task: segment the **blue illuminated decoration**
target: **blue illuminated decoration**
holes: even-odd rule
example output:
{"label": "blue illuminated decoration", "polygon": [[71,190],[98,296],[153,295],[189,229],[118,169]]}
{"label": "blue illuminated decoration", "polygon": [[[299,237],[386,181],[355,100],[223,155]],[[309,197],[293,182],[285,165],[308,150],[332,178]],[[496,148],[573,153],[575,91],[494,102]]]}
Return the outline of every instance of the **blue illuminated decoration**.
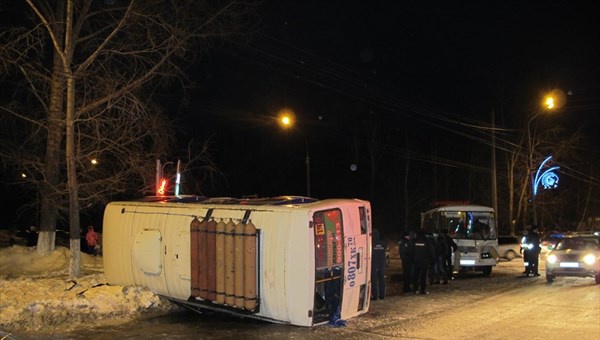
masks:
{"label": "blue illuminated decoration", "polygon": [[558,187],[559,178],[555,171],[559,169],[559,166],[550,167],[544,170],[543,169],[546,164],[553,156],[549,156],[542,162],[536,172],[534,180],[532,184],[533,192],[533,196],[537,196],[538,188],[540,184],[546,189],[553,189]]}

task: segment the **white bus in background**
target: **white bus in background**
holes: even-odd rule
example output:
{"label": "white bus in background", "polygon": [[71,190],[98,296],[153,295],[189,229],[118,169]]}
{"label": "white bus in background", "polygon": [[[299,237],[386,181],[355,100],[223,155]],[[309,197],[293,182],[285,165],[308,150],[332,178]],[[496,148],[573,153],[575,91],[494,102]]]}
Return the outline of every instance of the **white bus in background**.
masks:
{"label": "white bus in background", "polygon": [[440,206],[423,213],[421,217],[421,227],[427,233],[438,234],[445,230],[454,241],[459,246],[453,257],[454,271],[480,271],[487,276],[491,274],[492,268],[497,264],[498,256],[497,226],[495,212],[491,207],[468,204],[448,204]]}
{"label": "white bus in background", "polygon": [[107,283],[119,285],[141,285],[162,296],[193,310],[212,310],[279,323],[287,323],[302,326],[312,326],[331,322],[333,317],[343,320],[366,313],[369,309],[371,248],[371,213],[370,202],[354,199],[333,199],[319,200],[303,197],[285,196],[266,199],[234,199],[228,198],[210,199],[191,196],[154,198],[143,201],[113,202],[106,207],[103,228],[104,269]]}

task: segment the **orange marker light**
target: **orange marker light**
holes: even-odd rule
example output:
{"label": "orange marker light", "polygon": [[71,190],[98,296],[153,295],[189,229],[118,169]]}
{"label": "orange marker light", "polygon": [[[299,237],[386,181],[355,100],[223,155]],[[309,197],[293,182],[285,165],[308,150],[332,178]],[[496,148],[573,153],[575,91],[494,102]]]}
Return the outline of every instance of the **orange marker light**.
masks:
{"label": "orange marker light", "polygon": [[157,194],[164,197],[166,189],[167,185],[167,181],[166,179],[162,179],[159,188],[157,188]]}

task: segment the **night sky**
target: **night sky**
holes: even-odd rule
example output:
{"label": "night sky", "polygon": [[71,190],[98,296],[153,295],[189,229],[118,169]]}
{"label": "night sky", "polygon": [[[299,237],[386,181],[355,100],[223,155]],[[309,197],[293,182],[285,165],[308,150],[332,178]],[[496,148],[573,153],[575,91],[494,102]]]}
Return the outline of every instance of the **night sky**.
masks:
{"label": "night sky", "polygon": [[[410,224],[418,223],[419,214],[435,200],[466,200],[490,206],[490,116],[494,110],[497,126],[507,131],[498,135],[499,144],[518,139],[526,121],[538,108],[540,96],[556,87],[569,94],[567,104],[555,115],[535,120],[540,127],[561,126],[570,134],[580,130],[587,136],[582,151],[591,162],[582,161],[574,167],[589,174],[595,163],[595,179],[572,176],[571,181],[585,180],[594,183],[595,195],[599,195],[600,112],[600,13],[593,1],[265,1],[253,8],[253,24],[247,35],[218,42],[188,73],[193,82],[187,102],[180,104],[181,92],[163,94],[174,99],[168,107],[178,126],[177,140],[183,151],[189,140],[207,141],[220,172],[210,183],[200,182],[194,173],[183,175],[186,194],[239,197],[248,196],[306,195],[305,160],[307,149],[310,157],[311,193],[315,198],[353,197],[371,200],[375,222],[382,230],[392,233],[403,227],[405,216],[404,201],[408,194]],[[286,132],[276,124],[277,112],[284,107],[294,110],[298,125]],[[498,166],[502,168],[505,155],[498,151]]]}
{"label": "night sky", "polygon": [[[305,195],[305,156],[308,143],[311,166],[311,193],[315,198],[356,197],[372,200],[375,215],[390,231],[403,221],[404,184],[407,158],[411,223],[417,223],[419,213],[435,200],[469,200],[475,203],[490,205],[490,117],[493,109],[498,127],[513,130],[498,136],[500,142],[518,140],[526,120],[536,111],[543,94],[557,87],[569,94],[567,105],[555,115],[535,120],[543,129],[555,124],[571,133],[580,130],[586,133],[588,149],[597,160],[599,155],[600,64],[598,12],[592,2],[560,2],[488,1],[480,2],[366,1],[266,1],[259,8],[260,28],[242,42],[230,41],[208,55],[195,71],[197,81],[189,108],[183,109],[185,125],[181,135],[203,140],[210,136],[211,147],[224,177],[210,185],[202,185],[202,192],[208,196],[277,195]],[[295,111],[299,125],[293,131],[283,131],[273,119],[284,106]],[[500,168],[505,156],[498,150]]]}

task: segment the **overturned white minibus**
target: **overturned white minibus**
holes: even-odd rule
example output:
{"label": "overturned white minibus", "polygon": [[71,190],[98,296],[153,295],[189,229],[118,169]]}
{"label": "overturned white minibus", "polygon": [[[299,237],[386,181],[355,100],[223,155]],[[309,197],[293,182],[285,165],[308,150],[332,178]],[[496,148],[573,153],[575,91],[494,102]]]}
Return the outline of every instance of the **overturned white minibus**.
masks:
{"label": "overturned white minibus", "polygon": [[103,228],[104,271],[108,283],[120,285],[141,285],[182,305],[195,310],[210,309],[274,322],[310,326],[326,323],[335,318],[347,319],[367,312],[369,307],[371,243],[371,214],[369,202],[355,199],[335,199],[317,200],[308,198],[286,196],[267,199],[208,199],[192,196],[184,197],[147,199],[143,201],[113,202],[106,207]]}

